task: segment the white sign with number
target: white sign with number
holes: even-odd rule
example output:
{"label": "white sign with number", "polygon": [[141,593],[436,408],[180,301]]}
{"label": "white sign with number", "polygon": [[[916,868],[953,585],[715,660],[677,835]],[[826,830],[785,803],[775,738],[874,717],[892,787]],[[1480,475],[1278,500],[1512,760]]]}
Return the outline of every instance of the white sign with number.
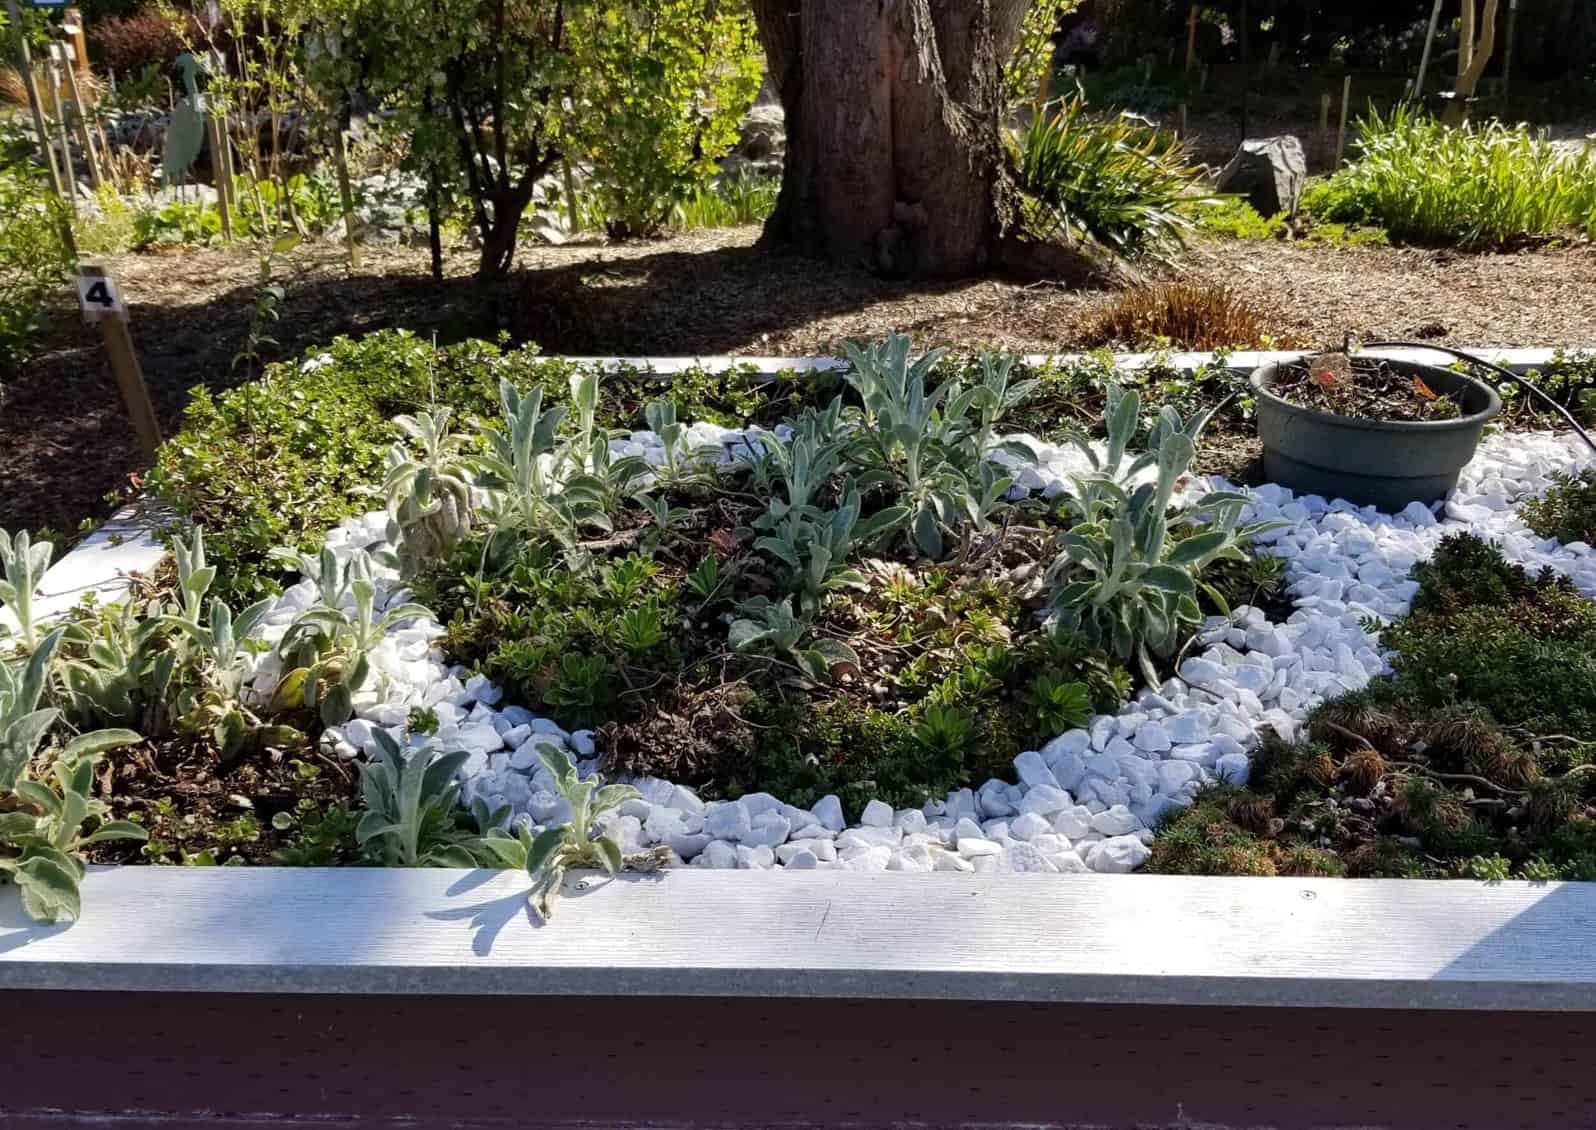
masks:
{"label": "white sign with number", "polygon": [[86,320],[95,321],[106,315],[123,313],[125,309],[119,289],[109,277],[85,275],[79,275],[75,279],[81,309]]}

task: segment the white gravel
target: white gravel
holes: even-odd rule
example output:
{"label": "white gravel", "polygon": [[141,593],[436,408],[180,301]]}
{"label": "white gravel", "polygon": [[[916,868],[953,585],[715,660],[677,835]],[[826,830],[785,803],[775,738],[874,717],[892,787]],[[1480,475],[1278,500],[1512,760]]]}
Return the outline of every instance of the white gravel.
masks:
{"label": "white gravel", "polygon": [[[628,853],[663,844],[683,863],[701,867],[940,871],[1130,872],[1146,859],[1158,820],[1216,777],[1245,782],[1259,730],[1272,729],[1287,739],[1323,699],[1359,688],[1388,669],[1386,657],[1362,624],[1402,616],[1418,587],[1406,575],[1448,533],[1469,530],[1498,542],[1508,557],[1534,569],[1549,565],[1596,598],[1596,556],[1587,544],[1560,545],[1531,533],[1512,507],[1550,487],[1550,474],[1590,466],[1591,454],[1575,436],[1516,433],[1489,437],[1443,507],[1412,506],[1394,516],[1269,485],[1257,489],[1248,519],[1281,519],[1292,524],[1265,537],[1270,551],[1286,559],[1286,576],[1296,608],[1285,623],[1272,623],[1257,608],[1210,620],[1173,680],[1140,693],[1115,716],[1101,716],[1015,758],[1015,781],[992,780],[907,811],[872,801],[851,829],[835,796],[802,810],[761,792],[730,802],[703,802],[690,789],[650,777],[634,781],[642,795],[613,814],[608,830]],[[501,704],[502,691],[482,676],[466,678],[434,645],[442,627],[426,620],[397,629],[372,653],[373,680],[356,699],[357,718],[325,739],[345,759],[360,756],[378,725],[400,737],[412,707],[432,707],[439,719],[435,748],[471,753],[461,773],[464,797],[513,806],[516,820],[541,828],[569,817],[536,748],[548,742],[568,749],[584,774],[594,767],[591,732],[571,732],[518,706]],[[1016,487],[1056,495],[1086,463],[1073,449],[1039,445],[1039,465],[1023,469]],[[327,540],[337,554],[382,540],[386,519],[380,512],[344,522]],[[718,449],[718,462],[730,463],[748,450],[743,432],[697,423],[689,428],[690,443]],[[274,642],[315,595],[310,581],[286,590],[260,633]],[[617,452],[662,462],[657,437],[643,431],[616,443]],[[275,687],[280,665],[270,653],[258,659],[250,685],[263,698]],[[381,577],[382,605],[409,599],[394,574]],[[1229,485],[1195,479],[1184,493]]]}

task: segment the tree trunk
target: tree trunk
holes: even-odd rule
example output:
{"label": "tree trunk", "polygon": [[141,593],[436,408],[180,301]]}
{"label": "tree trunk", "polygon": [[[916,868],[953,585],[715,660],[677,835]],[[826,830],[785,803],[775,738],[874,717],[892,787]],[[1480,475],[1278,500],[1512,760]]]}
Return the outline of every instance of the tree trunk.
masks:
{"label": "tree trunk", "polygon": [[978,271],[990,264],[1002,226],[1002,205],[1006,190],[1002,170],[1002,68],[1014,50],[1029,0],[753,0],[754,11],[786,116],[787,152],[782,189],[764,241],[840,262],[860,263],[889,274],[953,275]]}
{"label": "tree trunk", "polygon": [[1452,100],[1448,105],[1443,120],[1451,126],[1461,125],[1467,118],[1469,101],[1474,93],[1494,50],[1499,0],[1484,0],[1484,10],[1478,25],[1478,39],[1475,38],[1475,0],[1463,0],[1463,16],[1460,26],[1459,73]]}

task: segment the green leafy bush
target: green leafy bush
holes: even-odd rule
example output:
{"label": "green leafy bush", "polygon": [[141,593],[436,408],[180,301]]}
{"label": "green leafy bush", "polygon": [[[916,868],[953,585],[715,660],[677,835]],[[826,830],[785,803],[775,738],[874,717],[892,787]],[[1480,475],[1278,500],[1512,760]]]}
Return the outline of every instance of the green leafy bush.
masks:
{"label": "green leafy bush", "polygon": [[1017,138],[1016,161],[1021,188],[1031,197],[1026,226],[1036,237],[1094,241],[1113,254],[1126,259],[1165,256],[1183,246],[1192,225],[1187,213],[1201,176],[1180,141],[1128,116],[1098,117],[1087,113],[1084,98],[1072,95],[1034,115],[1028,129]]}
{"label": "green leafy bush", "polygon": [[780,179],[775,177],[758,177],[745,172],[705,186],[696,184],[677,204],[672,217],[673,223],[684,228],[710,228],[744,226],[762,223],[774,212],[780,188]]}
{"label": "green leafy bush", "polygon": [[64,205],[48,194],[34,170],[21,163],[0,168],[0,363],[13,364],[25,356],[31,339],[39,330],[45,309],[56,298],[64,306],[68,298],[67,278],[73,263],[61,235]]}
{"label": "green leafy bush", "polygon": [[1304,207],[1321,220],[1382,226],[1394,238],[1422,242],[1446,242],[1466,248],[1494,247],[1519,238],[1554,235],[1576,229],[1596,236],[1596,151],[1574,153],[1555,145],[1543,134],[1493,121],[1453,128],[1410,109],[1399,108],[1386,118],[1374,111],[1360,124],[1359,157],[1304,196]]}
{"label": "green leafy bush", "polygon": [[1587,470],[1579,474],[1560,476],[1556,486],[1540,498],[1528,501],[1520,507],[1520,514],[1538,535],[1555,539],[1565,544],[1576,542],[1596,543],[1596,470]]}
{"label": "green leafy bush", "polygon": [[355,493],[382,481],[385,456],[395,435],[389,417],[437,401],[474,413],[492,410],[500,376],[513,374],[523,383],[536,384],[550,367],[530,350],[504,351],[490,343],[472,342],[438,351],[405,331],[334,341],[323,354],[269,367],[261,380],[219,395],[199,388],[185,414],[183,429],[163,446],[149,481],[152,490],[182,517],[211,531],[210,553],[219,571],[216,591],[225,598],[257,596],[276,587],[267,554],[277,545],[317,551],[327,530],[345,517],[378,507],[376,500]]}
{"label": "green leafy bush", "polygon": [[562,120],[568,146],[593,169],[591,187],[599,197],[609,234],[615,238],[656,235],[691,193],[704,190],[717,170],[716,161],[736,143],[738,126],[757,93],[762,75],[762,57],[751,12],[744,6],[708,0],[651,0],[628,5],[574,4],[567,15],[564,48],[583,76],[572,113]]}

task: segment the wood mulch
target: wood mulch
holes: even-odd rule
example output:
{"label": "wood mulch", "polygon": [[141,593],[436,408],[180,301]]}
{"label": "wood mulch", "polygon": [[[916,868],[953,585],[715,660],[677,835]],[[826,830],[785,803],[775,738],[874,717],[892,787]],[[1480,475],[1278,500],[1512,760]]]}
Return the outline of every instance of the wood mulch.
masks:
{"label": "wood mulch", "polygon": [[[363,268],[351,278],[338,244],[305,245],[286,259],[279,354],[288,357],[334,336],[403,326],[448,340],[503,331],[552,353],[793,355],[834,352],[842,339],[904,330],[920,343],[1047,353],[1080,347],[1079,328],[1114,292],[992,278],[908,282],[756,250],[757,229],[746,227],[615,246],[594,242],[524,249],[516,275],[500,290],[486,291],[470,279],[475,257],[465,249],[448,255],[444,283],[431,281],[423,248],[366,248]],[[1180,269],[1194,278],[1231,287],[1270,312],[1281,332],[1327,347],[1355,338],[1385,336],[1477,345],[1596,346],[1596,248],[1586,244],[1473,255],[1424,249],[1300,247],[1281,242],[1203,241],[1194,246]],[[108,513],[107,493],[129,490],[143,466],[94,332],[64,310],[48,329],[45,351],[18,371],[1,374],[6,396],[0,408],[0,527],[70,530]],[[195,386],[226,388],[241,379],[231,362],[247,332],[259,266],[254,249],[237,247],[114,257],[105,263],[129,301],[135,340],[159,415],[170,432]]]}

